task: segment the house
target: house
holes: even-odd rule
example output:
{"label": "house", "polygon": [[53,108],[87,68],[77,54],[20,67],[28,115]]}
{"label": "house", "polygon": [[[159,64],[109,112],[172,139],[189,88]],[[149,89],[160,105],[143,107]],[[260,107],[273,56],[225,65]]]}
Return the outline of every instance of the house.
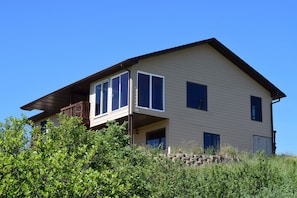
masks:
{"label": "house", "polygon": [[43,112],[30,118],[38,124],[44,125],[47,119],[57,120],[56,114],[60,112],[73,116],[81,116],[88,127],[95,129],[103,128],[108,120],[128,121],[128,132],[131,136],[131,143],[139,145],[158,145],[162,143],[163,148],[172,147],[180,147],[189,148],[195,146],[201,146],[205,148],[212,146],[216,148],[221,145],[229,144],[243,151],[256,151],[263,148],[267,154],[275,153],[275,132],[273,126],[272,108],[274,103],[285,97],[285,94],[255,70],[216,39],[212,38],[206,40],[155,52],[131,58],[96,73],[22,106],[22,110],[43,110]]}

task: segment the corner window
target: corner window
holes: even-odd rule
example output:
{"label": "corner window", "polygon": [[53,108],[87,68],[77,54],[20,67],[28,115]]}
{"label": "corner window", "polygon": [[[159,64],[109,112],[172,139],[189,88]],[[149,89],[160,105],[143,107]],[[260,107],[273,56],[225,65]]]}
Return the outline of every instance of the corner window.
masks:
{"label": "corner window", "polygon": [[207,86],[190,82],[187,82],[187,107],[207,111]]}
{"label": "corner window", "polygon": [[141,73],[139,71],[138,76],[138,106],[156,110],[160,110],[163,111],[164,109],[164,77],[159,76],[151,74]]}
{"label": "corner window", "polygon": [[213,152],[215,152],[219,150],[220,144],[220,135],[217,134],[207,133],[205,131],[204,136],[204,151],[206,151],[208,149],[213,149]]}
{"label": "corner window", "polygon": [[146,144],[151,146],[153,147],[157,147],[161,146],[161,147],[164,151],[166,148],[166,141],[165,132],[165,128],[164,128],[151,132],[147,133],[146,136]]}
{"label": "corner window", "polygon": [[96,116],[99,115],[106,113],[107,113],[108,101],[108,82],[102,82],[104,83],[100,83],[95,86],[96,101],[95,108],[95,114]]}
{"label": "corner window", "polygon": [[251,96],[251,120],[262,122],[262,105],[261,98],[259,97]]}
{"label": "corner window", "polygon": [[127,106],[128,102],[128,73],[125,73],[112,79],[112,110],[115,110],[125,106]]}

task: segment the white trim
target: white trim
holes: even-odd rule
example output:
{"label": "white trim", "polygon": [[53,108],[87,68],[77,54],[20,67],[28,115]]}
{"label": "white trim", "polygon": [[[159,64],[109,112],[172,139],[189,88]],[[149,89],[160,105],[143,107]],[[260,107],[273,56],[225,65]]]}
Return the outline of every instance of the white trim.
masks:
{"label": "white trim", "polygon": [[[95,106],[92,112],[91,112],[95,119],[96,118],[101,117],[111,113],[112,112],[117,111],[124,108],[128,106],[128,104],[125,106],[121,107],[121,85],[121,77],[122,75],[127,73],[129,75],[127,71],[120,73],[111,77],[105,79],[101,81],[94,84],[94,88],[95,98],[94,100],[95,102],[93,105]],[[102,114],[103,109],[103,105],[102,104],[100,108],[100,114],[96,115],[96,87],[97,87],[100,83],[102,87],[101,91],[100,102],[103,104],[103,84],[107,82],[108,83],[107,98],[107,112],[103,113]],[[112,110],[112,80],[116,78],[119,77],[119,104],[119,108],[114,110]],[[129,77],[128,79],[128,87],[129,85]],[[128,94],[127,92],[127,97],[129,97]]]}
{"label": "white trim", "polygon": [[[156,111],[161,112],[165,112],[165,77],[160,75],[150,73],[141,71],[137,71],[137,77],[136,75],[137,81],[137,94],[136,107],[144,109]],[[138,105],[138,75],[141,74],[148,75],[149,77],[149,107],[145,107],[141,106]],[[163,108],[162,110],[158,109],[156,109],[152,108],[152,80],[153,76],[155,77],[162,78],[163,81],[162,86],[162,92],[163,90],[162,96],[163,94],[162,100]]]}

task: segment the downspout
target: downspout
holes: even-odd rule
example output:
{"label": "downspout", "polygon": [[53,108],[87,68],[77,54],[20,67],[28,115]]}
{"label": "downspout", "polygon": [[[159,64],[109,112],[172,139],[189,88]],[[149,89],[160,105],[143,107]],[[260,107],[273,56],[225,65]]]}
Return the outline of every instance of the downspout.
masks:
{"label": "downspout", "polygon": [[276,152],[276,131],[274,130],[273,119],[273,104],[280,102],[280,98],[279,97],[277,101],[272,101],[271,104],[271,129],[272,145],[272,154],[275,154]]}
{"label": "downspout", "polygon": [[131,111],[131,71],[129,69],[125,68],[124,67],[122,63],[121,66],[121,67],[127,71],[128,71],[128,135],[130,135],[130,146],[132,146],[134,142],[133,131],[133,119]]}

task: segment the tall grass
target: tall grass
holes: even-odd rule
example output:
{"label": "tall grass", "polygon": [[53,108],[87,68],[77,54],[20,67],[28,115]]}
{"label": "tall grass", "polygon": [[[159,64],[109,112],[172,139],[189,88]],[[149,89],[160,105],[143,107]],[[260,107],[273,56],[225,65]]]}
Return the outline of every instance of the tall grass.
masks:
{"label": "tall grass", "polygon": [[[152,197],[297,197],[297,158],[286,156],[276,156],[268,157],[263,155],[263,153],[258,153],[257,155],[245,154],[238,154],[242,160],[238,163],[217,164],[195,167],[186,167],[178,163],[170,166],[159,166],[158,174],[149,182],[155,183],[155,190],[152,190]],[[236,150],[231,149],[231,153],[227,154],[235,154]]]}

